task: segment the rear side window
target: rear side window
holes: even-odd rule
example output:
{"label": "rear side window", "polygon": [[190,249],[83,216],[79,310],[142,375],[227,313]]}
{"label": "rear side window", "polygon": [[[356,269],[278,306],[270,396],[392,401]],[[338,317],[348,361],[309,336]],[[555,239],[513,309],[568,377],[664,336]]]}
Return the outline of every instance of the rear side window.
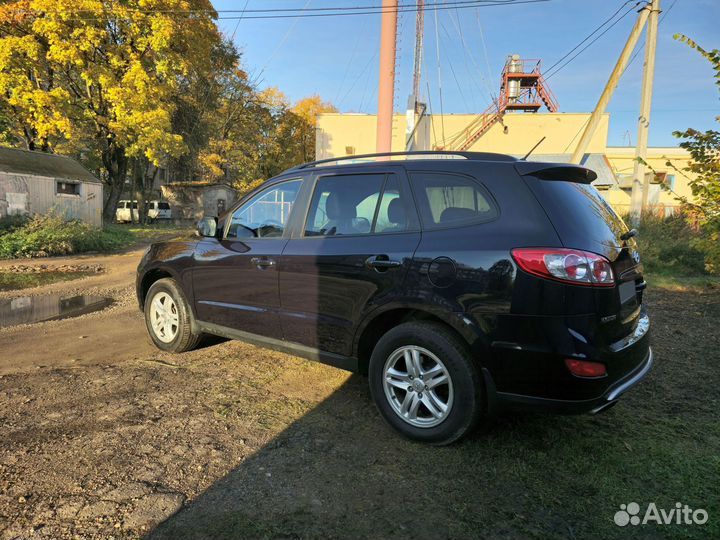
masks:
{"label": "rear side window", "polygon": [[497,217],[499,213],[490,196],[480,184],[468,177],[454,174],[442,173],[419,172],[410,174],[411,182],[424,228],[431,229],[459,226],[492,220]]}
{"label": "rear side window", "polygon": [[589,240],[603,245],[613,245],[621,243],[618,239],[628,228],[593,185],[554,180],[543,180],[530,177],[530,183],[561,237],[565,245],[589,249],[592,249],[586,245]]}
{"label": "rear side window", "polygon": [[359,174],[321,177],[317,182],[311,203],[305,228],[305,236],[332,236],[400,232],[407,229],[405,209],[400,193],[399,180],[395,174]]}

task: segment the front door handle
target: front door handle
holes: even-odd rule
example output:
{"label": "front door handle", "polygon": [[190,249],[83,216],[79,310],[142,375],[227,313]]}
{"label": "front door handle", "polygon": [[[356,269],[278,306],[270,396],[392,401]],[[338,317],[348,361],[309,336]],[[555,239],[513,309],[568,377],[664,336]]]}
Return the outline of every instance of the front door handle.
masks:
{"label": "front door handle", "polygon": [[266,258],[254,257],[252,258],[251,259],[251,263],[256,266],[262,268],[275,266],[276,262],[274,260]]}
{"label": "front door handle", "polygon": [[394,260],[390,260],[387,255],[378,255],[370,257],[366,260],[366,264],[369,268],[373,268],[377,271],[384,271],[389,269],[396,268],[402,266],[402,262]]}

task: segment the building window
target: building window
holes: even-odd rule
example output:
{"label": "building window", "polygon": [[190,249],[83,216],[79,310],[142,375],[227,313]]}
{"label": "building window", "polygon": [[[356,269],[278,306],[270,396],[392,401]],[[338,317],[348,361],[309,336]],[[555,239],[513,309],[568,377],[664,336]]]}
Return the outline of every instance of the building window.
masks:
{"label": "building window", "polygon": [[80,183],[67,182],[63,181],[56,181],[56,195],[67,195],[80,196]]}
{"label": "building window", "polygon": [[669,174],[666,177],[666,184],[669,188],[669,189],[674,191],[675,189],[675,184],[676,186],[675,179],[676,181],[675,175]]}

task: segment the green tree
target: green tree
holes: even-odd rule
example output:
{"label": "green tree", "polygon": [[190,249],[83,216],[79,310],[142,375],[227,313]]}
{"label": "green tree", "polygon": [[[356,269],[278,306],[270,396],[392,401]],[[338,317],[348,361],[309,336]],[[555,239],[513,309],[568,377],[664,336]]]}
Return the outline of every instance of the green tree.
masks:
{"label": "green tree", "polygon": [[[695,242],[706,254],[706,263],[709,271],[720,271],[720,132],[716,130],[701,131],[691,128],[680,131],[676,131],[672,134],[683,141],[679,145],[688,151],[691,157],[691,163],[683,170],[694,174],[687,178],[694,197],[694,206],[699,212],[699,222],[704,236]],[[678,34],[674,37],[697,51],[710,62],[714,71],[715,84],[720,88],[720,49],[706,50],[685,35]],[[720,116],[716,116],[716,121],[720,122]],[[674,166],[669,161],[668,166]]]}

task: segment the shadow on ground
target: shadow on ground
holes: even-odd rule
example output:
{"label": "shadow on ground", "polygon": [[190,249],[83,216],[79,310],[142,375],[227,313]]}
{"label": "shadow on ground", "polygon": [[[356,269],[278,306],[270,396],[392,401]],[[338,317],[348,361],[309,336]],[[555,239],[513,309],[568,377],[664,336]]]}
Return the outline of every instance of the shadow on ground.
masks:
{"label": "shadow on ground", "polygon": [[[702,361],[718,344],[716,335],[699,341],[696,336],[711,336],[718,312],[711,296],[696,297],[685,305],[688,295],[680,294],[659,297],[654,325],[657,362],[651,376],[608,412],[595,416],[565,416],[517,415],[504,417],[457,445],[438,448],[406,441],[386,427],[371,402],[365,378],[353,375],[342,386],[184,508],[148,533],[148,540],[188,538],[384,538],[395,536],[414,538],[576,538],[593,537],[612,538],[711,537],[719,535],[720,436],[714,404],[719,399],[718,369]],[[632,502],[672,509],[677,501],[710,511],[710,521],[702,527],[686,525],[619,527],[612,521],[621,504]],[[677,316],[694,320],[693,327],[678,328]]]}
{"label": "shadow on ground", "polygon": [[[499,477],[494,465],[478,458],[491,442],[478,434],[465,443],[448,448],[428,447],[402,439],[384,425],[371,402],[364,377],[353,376],[331,396],[214,485],[197,500],[161,525],[148,536],[152,539],[174,538],[338,537],[384,537],[392,533],[421,538],[453,537],[466,525],[471,526],[490,517],[481,498]],[[501,497],[508,500],[508,516],[522,492],[522,486],[508,486],[504,480]],[[458,467],[456,461],[476,454],[466,467]],[[518,533],[513,526],[505,526],[508,537]]]}

